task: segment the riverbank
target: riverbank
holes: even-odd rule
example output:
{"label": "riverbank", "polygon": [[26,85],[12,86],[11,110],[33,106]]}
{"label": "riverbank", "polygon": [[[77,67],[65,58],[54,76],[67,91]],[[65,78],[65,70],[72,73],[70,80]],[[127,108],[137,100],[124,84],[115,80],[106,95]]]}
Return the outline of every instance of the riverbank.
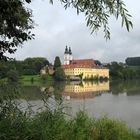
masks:
{"label": "riverbank", "polygon": [[[69,78],[62,81],[56,80],[53,76],[47,75],[22,75],[18,77],[18,81],[23,85],[29,86],[31,85],[38,86],[48,82],[68,82],[73,81],[77,81],[81,82],[79,81],[90,82],[97,82],[95,83],[100,82],[106,82],[110,79],[106,79],[105,77],[105,79],[101,77],[102,78],[85,79],[81,80],[77,79],[79,80],[70,80]],[[8,78],[2,78],[4,79],[0,79],[1,82],[7,81]]]}
{"label": "riverbank", "polygon": [[53,77],[48,75],[49,76],[42,77],[39,75],[23,75],[19,78],[19,82],[23,84],[21,85],[30,86],[37,86],[42,85],[48,82],[54,82],[54,78]]}
{"label": "riverbank", "polygon": [[[102,117],[98,119],[94,118],[90,118],[83,112],[81,112],[77,113],[76,117],[69,119],[65,119],[65,115],[60,111],[59,110],[49,111],[48,110],[41,113],[33,117],[30,117],[28,113],[24,113],[22,112],[14,106],[10,106],[10,110],[3,107],[1,112],[0,113],[1,117],[0,122],[0,139],[5,140],[10,140],[14,139],[19,140],[40,140],[38,139],[45,140],[66,140],[64,139],[71,140],[140,140],[140,135],[138,132],[127,127],[127,125],[123,122],[119,120],[113,120],[106,117]],[[3,113],[4,109],[6,111]]]}

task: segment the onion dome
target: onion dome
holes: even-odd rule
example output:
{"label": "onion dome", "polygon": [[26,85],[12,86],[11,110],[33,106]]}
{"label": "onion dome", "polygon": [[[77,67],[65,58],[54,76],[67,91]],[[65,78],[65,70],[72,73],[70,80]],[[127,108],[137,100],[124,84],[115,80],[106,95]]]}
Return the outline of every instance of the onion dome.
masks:
{"label": "onion dome", "polygon": [[71,56],[72,52],[70,46],[69,49],[69,53]]}
{"label": "onion dome", "polygon": [[64,54],[69,54],[69,52],[67,46],[66,46]]}

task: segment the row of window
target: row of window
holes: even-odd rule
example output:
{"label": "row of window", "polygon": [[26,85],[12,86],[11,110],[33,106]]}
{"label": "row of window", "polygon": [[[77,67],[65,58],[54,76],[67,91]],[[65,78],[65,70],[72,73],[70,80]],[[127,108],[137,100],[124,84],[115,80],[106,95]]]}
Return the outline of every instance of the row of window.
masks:
{"label": "row of window", "polygon": [[104,73],[108,73],[108,71],[100,70],[87,69],[65,69],[65,71],[72,71],[76,72],[77,71],[90,72],[95,72]]}

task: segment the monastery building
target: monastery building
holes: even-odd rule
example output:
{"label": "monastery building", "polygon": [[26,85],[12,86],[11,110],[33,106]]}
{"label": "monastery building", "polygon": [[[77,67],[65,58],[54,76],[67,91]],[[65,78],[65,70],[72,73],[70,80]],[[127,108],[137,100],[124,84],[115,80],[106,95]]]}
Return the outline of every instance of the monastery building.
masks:
{"label": "monastery building", "polygon": [[63,63],[62,67],[64,70],[66,76],[72,77],[76,77],[80,75],[82,76],[82,79],[94,77],[105,77],[109,78],[109,69],[105,68],[106,67],[96,65],[93,59],[73,59],[72,52],[70,46],[69,48],[66,46],[64,54],[64,65]]}

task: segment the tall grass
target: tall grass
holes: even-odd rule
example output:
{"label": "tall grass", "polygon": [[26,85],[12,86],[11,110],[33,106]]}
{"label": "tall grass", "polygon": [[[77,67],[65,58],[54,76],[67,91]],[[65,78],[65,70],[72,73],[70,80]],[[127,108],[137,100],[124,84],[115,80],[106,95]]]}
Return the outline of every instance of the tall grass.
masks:
{"label": "tall grass", "polygon": [[41,113],[40,113],[33,117],[30,116],[26,113],[24,113],[17,108],[16,105],[7,103],[3,106],[1,106],[0,113],[0,140],[140,140],[140,135],[138,132],[131,129],[127,127],[125,123],[124,123],[119,120],[112,120],[106,117],[103,117],[98,119],[92,118],[92,119],[87,116],[84,112],[81,112],[77,113],[76,117],[69,120],[65,118],[64,114],[60,111],[56,110],[52,111],[47,110]]}

